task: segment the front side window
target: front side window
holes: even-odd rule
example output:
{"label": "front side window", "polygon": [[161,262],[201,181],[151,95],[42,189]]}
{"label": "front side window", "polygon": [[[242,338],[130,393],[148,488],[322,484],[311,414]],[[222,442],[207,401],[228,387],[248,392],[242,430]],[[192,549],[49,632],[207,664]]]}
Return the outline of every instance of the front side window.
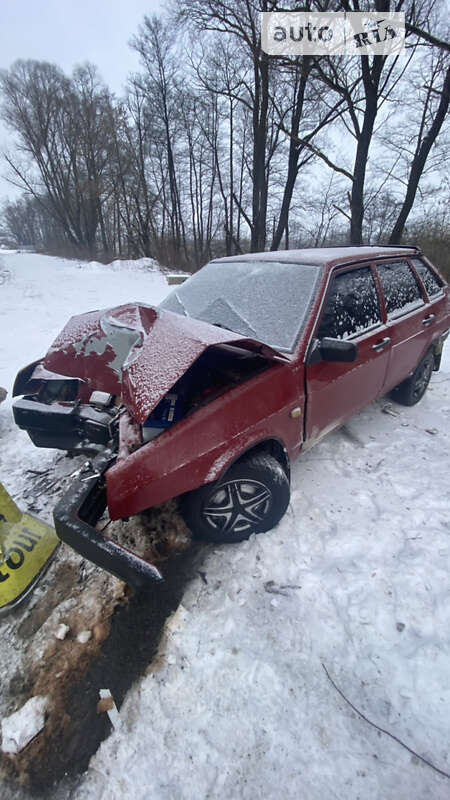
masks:
{"label": "front side window", "polygon": [[423,304],[422,294],[416,278],[406,261],[399,261],[382,264],[377,264],[377,270],[381,283],[386,303],[386,308],[388,319],[407,312]]}
{"label": "front side window", "polygon": [[413,258],[411,261],[423,283],[429,297],[431,297],[441,291],[442,286],[442,282],[438,276],[419,258]]}
{"label": "front side window", "polygon": [[378,294],[374,278],[370,266],[341,274],[333,278],[319,330],[319,338],[327,337],[343,339],[352,336],[381,323],[381,315]]}

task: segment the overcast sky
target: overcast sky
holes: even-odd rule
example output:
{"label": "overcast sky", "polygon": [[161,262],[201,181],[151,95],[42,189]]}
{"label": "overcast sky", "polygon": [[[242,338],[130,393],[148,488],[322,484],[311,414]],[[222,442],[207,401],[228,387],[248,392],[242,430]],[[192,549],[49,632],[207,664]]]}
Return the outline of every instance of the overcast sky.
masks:
{"label": "overcast sky", "polygon": [[[44,60],[58,64],[67,72],[71,71],[74,65],[88,61],[97,65],[103,78],[113,91],[120,94],[128,73],[138,68],[138,57],[127,45],[145,15],[161,11],[164,5],[162,0],[0,0],[0,68],[8,68],[18,58]],[[17,192],[2,178],[6,170],[0,155],[0,201],[6,196],[15,196]],[[0,124],[0,154],[11,145],[10,133]]]}

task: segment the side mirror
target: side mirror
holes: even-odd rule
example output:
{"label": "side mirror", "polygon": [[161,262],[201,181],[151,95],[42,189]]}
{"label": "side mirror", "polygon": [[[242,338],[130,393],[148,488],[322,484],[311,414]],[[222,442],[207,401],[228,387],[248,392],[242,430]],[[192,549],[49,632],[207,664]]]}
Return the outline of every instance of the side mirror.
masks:
{"label": "side mirror", "polygon": [[325,337],[320,342],[320,353],[324,361],[333,362],[355,362],[358,357],[358,347],[356,343],[339,339]]}
{"label": "side mirror", "polygon": [[313,365],[322,361],[329,362],[333,362],[350,363],[355,362],[358,358],[358,346],[355,342],[325,337],[320,340],[315,340],[309,354],[308,361],[308,365]]}

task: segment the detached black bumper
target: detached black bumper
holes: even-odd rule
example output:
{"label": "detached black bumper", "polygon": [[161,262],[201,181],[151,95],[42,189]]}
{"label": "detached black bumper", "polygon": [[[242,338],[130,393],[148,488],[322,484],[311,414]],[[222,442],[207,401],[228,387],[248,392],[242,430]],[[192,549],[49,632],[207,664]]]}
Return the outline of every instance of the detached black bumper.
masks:
{"label": "detached black bumper", "polygon": [[106,446],[111,439],[113,418],[107,411],[98,410],[88,405],[64,404],[56,402],[49,404],[43,403],[29,397],[24,397],[13,401],[13,412],[16,424],[21,428],[27,431],[34,444],[39,447],[75,450],[88,454],[98,452],[98,446]]}
{"label": "detached black bumper", "polygon": [[110,451],[106,450],[87,466],[58,503],[54,511],[54,520],[56,532],[60,538],[83,556],[127,583],[139,590],[144,590],[156,581],[163,581],[162,575],[156,567],[125,548],[107,539],[94,527],[106,507],[106,487],[103,474],[116,458]]}

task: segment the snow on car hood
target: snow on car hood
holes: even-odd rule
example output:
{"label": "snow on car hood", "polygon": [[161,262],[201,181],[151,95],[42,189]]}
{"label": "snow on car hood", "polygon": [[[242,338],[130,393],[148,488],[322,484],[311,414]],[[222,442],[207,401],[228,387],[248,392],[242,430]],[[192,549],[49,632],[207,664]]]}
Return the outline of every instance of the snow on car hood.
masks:
{"label": "snow on car hood", "polygon": [[116,308],[92,312],[71,318],[48,351],[43,364],[46,369],[70,377],[82,378],[93,388],[122,396],[122,401],[137,421],[142,424],[156,405],[206,349],[215,345],[228,344],[256,352],[267,358],[288,360],[287,356],[260,342],[196,319],[181,316],[172,312],[138,304],[126,304]]}

